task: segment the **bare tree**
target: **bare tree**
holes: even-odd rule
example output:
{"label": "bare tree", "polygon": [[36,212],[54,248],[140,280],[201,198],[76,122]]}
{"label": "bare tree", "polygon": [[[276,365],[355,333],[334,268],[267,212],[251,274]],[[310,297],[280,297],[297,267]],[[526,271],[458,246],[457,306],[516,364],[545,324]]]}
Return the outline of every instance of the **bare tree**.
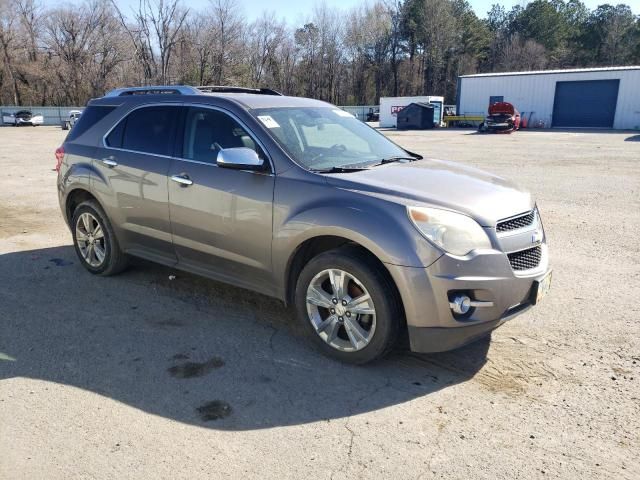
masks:
{"label": "bare tree", "polygon": [[391,26],[390,37],[390,60],[389,58],[393,79],[393,96],[398,96],[399,82],[398,75],[399,65],[403,49],[402,46],[402,2],[399,0],[386,0],[385,4],[386,12],[390,19]]}
{"label": "bare tree", "polygon": [[238,13],[240,9],[239,5],[236,0],[210,0],[212,23],[212,31],[211,40],[213,48],[213,82],[219,85],[226,83],[229,79],[235,76],[228,71],[236,66],[241,56],[241,47],[239,41],[243,34],[244,27],[243,22]]}
{"label": "bare tree", "polygon": [[115,0],[111,0],[119,16],[121,24],[126,30],[135,49],[136,54],[142,65],[144,82],[156,81],[162,84],[169,83],[169,67],[173,51],[176,45],[177,40],[188,14],[188,9],[182,8],[179,0],[139,0],[138,9],[133,11],[134,22],[130,24],[117,6]]}
{"label": "bare tree", "polygon": [[526,40],[522,40],[518,34],[514,34],[502,51],[502,59],[500,65],[501,69],[508,71],[535,70],[542,70],[546,65],[547,61],[545,49],[543,46],[530,39]]}
{"label": "bare tree", "polygon": [[21,25],[26,34],[28,40],[27,47],[29,61],[34,62],[37,60],[38,49],[37,40],[40,35],[43,21],[42,6],[34,0],[15,0],[15,8],[19,17]]}
{"label": "bare tree", "polygon": [[276,53],[279,45],[283,42],[286,35],[286,29],[285,25],[277,20],[274,13],[264,13],[262,17],[258,19],[248,27],[249,39],[247,43],[247,56],[250,74],[249,79],[250,83],[257,86],[262,85],[270,69],[272,69],[276,61]]}
{"label": "bare tree", "polygon": [[212,27],[212,20],[210,16],[202,15],[195,15],[186,20],[182,49],[182,56],[189,56],[195,71],[195,77],[194,81],[199,85],[204,85],[212,82],[213,58],[214,30]]}
{"label": "bare tree", "polygon": [[20,92],[18,87],[16,67],[15,67],[13,54],[15,50],[16,30],[17,19],[15,13],[13,1],[7,0],[0,0],[0,48],[2,48],[3,71],[7,76],[8,81],[10,88],[12,100],[14,105],[20,105],[21,101]]}

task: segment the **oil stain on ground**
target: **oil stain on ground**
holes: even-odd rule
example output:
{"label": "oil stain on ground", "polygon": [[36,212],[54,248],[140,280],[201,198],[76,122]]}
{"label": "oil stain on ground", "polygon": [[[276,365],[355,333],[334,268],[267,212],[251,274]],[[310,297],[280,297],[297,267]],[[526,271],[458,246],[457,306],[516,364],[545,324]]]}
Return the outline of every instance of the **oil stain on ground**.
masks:
{"label": "oil stain on ground", "polygon": [[206,403],[201,406],[196,408],[196,410],[200,416],[203,421],[213,421],[224,418],[228,417],[232,413],[232,409],[230,405],[226,402],[219,400],[215,400]]}
{"label": "oil stain on ground", "polygon": [[213,370],[222,367],[225,363],[223,359],[219,357],[213,357],[205,362],[188,362],[170,367],[168,371],[171,376],[178,378],[191,378],[204,376]]}
{"label": "oil stain on ground", "polygon": [[57,266],[62,267],[66,266],[73,265],[73,262],[60,258],[51,258],[49,261]]}

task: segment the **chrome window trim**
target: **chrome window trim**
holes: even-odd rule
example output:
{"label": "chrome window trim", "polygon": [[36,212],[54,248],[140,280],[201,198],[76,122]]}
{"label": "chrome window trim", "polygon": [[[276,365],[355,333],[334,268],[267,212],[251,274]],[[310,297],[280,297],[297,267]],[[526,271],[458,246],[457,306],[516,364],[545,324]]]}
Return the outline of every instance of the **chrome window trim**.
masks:
{"label": "chrome window trim", "polygon": [[[223,168],[218,165],[213,163],[205,162],[177,157],[172,157],[172,160],[201,165],[210,167]],[[276,175],[271,172],[255,170],[239,169],[234,169],[237,171],[250,173],[257,174],[274,177]]]}
{"label": "chrome window trim", "polygon": [[[171,156],[116,147],[111,147],[106,143],[106,139],[115,128],[127,117],[132,113],[142,108],[161,106],[182,107],[188,108],[194,106],[218,111],[228,115],[236,121],[262,149],[269,165],[269,176],[275,176],[275,169],[270,155],[264,145],[247,125],[233,113],[221,107],[198,103],[192,103],[186,104],[183,102],[156,102],[154,103],[147,103],[136,107],[128,111],[118,119],[102,138],[102,145],[105,149],[153,156],[173,160],[178,160],[191,163],[219,167],[216,163],[210,163],[184,158],[181,156]],[[253,170],[238,170],[256,173],[261,173],[261,172]]]}

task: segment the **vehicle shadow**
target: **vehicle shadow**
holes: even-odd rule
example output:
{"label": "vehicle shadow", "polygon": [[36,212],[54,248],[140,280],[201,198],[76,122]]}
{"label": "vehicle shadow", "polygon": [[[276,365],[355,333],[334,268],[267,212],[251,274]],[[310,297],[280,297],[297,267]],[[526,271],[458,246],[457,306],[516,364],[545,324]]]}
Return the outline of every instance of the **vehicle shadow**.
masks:
{"label": "vehicle shadow", "polygon": [[626,138],[625,141],[628,142],[640,142],[640,134],[638,135],[634,135]]}
{"label": "vehicle shadow", "polygon": [[293,315],[280,302],[247,291],[140,261],[118,277],[102,278],[89,275],[78,262],[71,246],[0,254],[0,380],[24,377],[71,385],[110,398],[149,413],[203,427],[228,430],[258,429],[336,419],[397,405],[470,379],[485,364],[489,339],[451,353],[419,355],[400,349],[384,360],[365,367],[348,366],[323,357],[302,340],[298,329],[290,325]]}

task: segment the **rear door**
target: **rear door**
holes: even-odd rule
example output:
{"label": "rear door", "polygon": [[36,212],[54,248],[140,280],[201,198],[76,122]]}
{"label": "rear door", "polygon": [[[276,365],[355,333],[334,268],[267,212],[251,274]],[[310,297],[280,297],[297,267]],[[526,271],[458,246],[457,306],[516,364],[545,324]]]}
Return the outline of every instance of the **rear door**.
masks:
{"label": "rear door", "polygon": [[157,104],[138,107],[129,113],[108,132],[96,154],[96,169],[102,180],[94,183],[95,190],[99,193],[108,215],[117,230],[119,240],[126,252],[164,263],[174,263],[176,259],[172,243],[168,202],[167,175],[171,162],[178,118],[183,108],[178,104]]}
{"label": "rear door", "polygon": [[216,157],[221,148],[244,147],[252,148],[268,163],[264,150],[249,130],[227,111],[205,106],[188,108],[185,116],[183,132],[179,134],[177,151],[169,173],[169,194],[173,239],[179,263],[190,270],[241,286],[268,293],[274,289],[271,274],[272,210],[274,179],[270,169],[263,172],[235,170],[216,166]]}

